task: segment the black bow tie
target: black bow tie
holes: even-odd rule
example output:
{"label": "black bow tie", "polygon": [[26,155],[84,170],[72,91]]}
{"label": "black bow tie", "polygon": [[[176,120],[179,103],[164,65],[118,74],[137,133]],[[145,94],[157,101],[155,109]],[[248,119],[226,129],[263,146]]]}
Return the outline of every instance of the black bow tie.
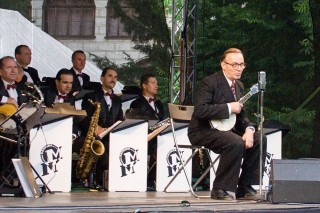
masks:
{"label": "black bow tie", "polygon": [[7,90],[12,89],[16,89],[16,85],[14,84],[10,84],[12,85],[8,84],[7,86]]}
{"label": "black bow tie", "polygon": [[149,98],[148,102],[150,103],[155,101],[155,99],[153,98]]}
{"label": "black bow tie", "polygon": [[58,99],[63,99],[64,103],[65,102],[68,100],[68,96],[66,95],[58,95]]}
{"label": "black bow tie", "polygon": [[76,77],[81,77],[82,79],[83,75],[84,74],[80,73],[76,75],[78,76]]}

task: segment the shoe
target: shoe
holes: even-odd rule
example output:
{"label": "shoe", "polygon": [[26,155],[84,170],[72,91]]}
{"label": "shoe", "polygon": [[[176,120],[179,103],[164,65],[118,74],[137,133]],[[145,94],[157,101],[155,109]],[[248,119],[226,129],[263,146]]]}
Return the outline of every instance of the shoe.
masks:
{"label": "shoe", "polygon": [[247,185],[243,186],[239,185],[236,191],[236,199],[240,199],[253,200],[256,198],[257,192],[251,185]]}
{"label": "shoe", "polygon": [[225,190],[219,189],[212,189],[211,193],[211,197],[212,199],[221,200],[232,200],[235,198],[232,195],[228,194],[229,193]]}

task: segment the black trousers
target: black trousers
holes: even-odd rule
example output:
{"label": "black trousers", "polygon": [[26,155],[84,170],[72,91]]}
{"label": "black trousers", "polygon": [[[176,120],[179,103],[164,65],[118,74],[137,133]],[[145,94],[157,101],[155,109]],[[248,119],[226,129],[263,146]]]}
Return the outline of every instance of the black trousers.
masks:
{"label": "black trousers", "polygon": [[[259,184],[260,152],[260,132],[258,131],[254,133],[254,145],[249,149],[245,149],[245,144],[241,136],[232,131],[205,130],[202,132],[197,132],[197,137],[192,137],[194,136],[189,134],[190,142],[195,145],[202,145],[208,148],[214,152],[221,155],[217,171],[216,172],[216,177],[213,183],[213,187],[235,192],[237,185],[255,185]],[[263,149],[262,156],[264,165],[266,154],[267,141],[265,135],[263,138]],[[199,137],[200,134],[204,137]],[[242,170],[240,175],[240,169]]]}
{"label": "black trousers", "polygon": [[[8,170],[7,170],[12,164],[12,158],[14,158],[16,156],[17,152],[17,143],[15,143],[9,142],[3,139],[0,139],[0,167],[1,177],[4,176],[8,175]],[[12,167],[11,169],[13,169]]]}

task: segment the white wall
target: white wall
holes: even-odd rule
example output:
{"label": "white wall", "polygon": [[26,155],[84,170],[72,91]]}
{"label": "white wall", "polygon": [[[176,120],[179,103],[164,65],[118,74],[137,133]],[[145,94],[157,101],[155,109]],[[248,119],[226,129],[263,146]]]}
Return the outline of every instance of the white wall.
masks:
{"label": "white wall", "polygon": [[[92,53],[101,57],[107,57],[113,62],[117,64],[121,64],[127,62],[125,59],[126,56],[123,53],[124,50],[127,53],[135,60],[137,60],[145,56],[132,48],[134,45],[130,39],[120,40],[122,39],[106,39],[106,28],[107,6],[108,0],[95,0],[96,9],[95,30],[95,38],[86,40],[82,39],[76,40],[67,40],[59,39],[60,42],[71,49],[74,50],[80,49],[88,53]],[[33,20],[36,26],[42,28],[42,10],[43,0],[32,0],[32,10]]]}

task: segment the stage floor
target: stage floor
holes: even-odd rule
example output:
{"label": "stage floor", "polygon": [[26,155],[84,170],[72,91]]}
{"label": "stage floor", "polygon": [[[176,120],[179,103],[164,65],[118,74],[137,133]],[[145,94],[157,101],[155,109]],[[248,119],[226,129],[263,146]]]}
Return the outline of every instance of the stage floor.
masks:
{"label": "stage floor", "polygon": [[[189,193],[176,193],[154,192],[83,192],[57,193],[52,194],[46,193],[38,198],[4,197],[0,198],[0,211],[21,212],[47,212],[51,211],[64,213],[68,212],[72,213],[77,212],[225,212],[291,212],[320,212],[320,204],[273,204],[269,202],[243,201],[218,201],[207,198],[197,199]],[[209,191],[200,192],[201,195],[209,195]]]}

